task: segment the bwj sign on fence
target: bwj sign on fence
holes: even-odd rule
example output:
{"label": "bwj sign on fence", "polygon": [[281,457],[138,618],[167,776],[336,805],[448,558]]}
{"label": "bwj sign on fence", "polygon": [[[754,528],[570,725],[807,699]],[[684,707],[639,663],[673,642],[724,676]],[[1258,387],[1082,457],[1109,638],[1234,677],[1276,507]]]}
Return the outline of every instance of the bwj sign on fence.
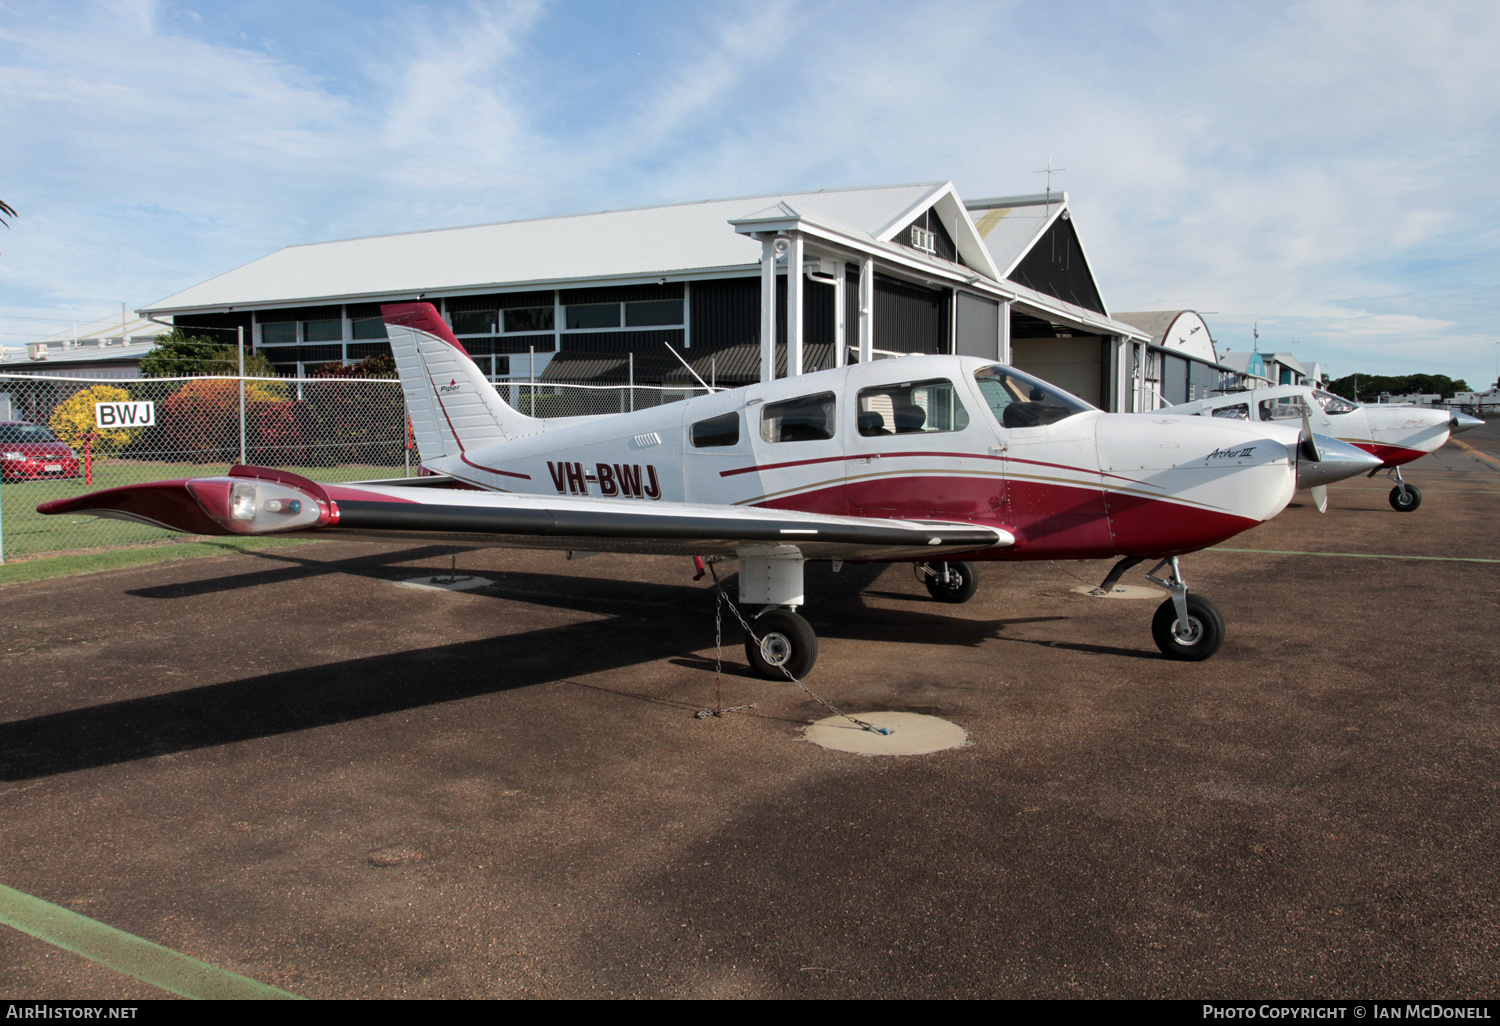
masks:
{"label": "bwj sign on fence", "polygon": [[112,429],[132,427],[149,427],[155,425],[155,401],[141,401],[137,402],[95,402],[95,423],[99,429]]}

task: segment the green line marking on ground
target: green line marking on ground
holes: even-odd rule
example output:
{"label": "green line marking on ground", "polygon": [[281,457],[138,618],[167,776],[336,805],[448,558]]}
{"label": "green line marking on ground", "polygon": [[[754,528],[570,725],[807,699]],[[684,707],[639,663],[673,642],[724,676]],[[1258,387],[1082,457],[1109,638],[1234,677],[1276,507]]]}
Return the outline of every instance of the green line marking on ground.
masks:
{"label": "green line marking on ground", "polygon": [[0,884],[0,922],[47,943],[180,996],[195,999],[304,999],[288,992],[182,954],[9,887]]}
{"label": "green line marking on ground", "polygon": [[1383,559],[1427,561],[1452,561],[1500,564],[1500,559],[1436,556],[1381,554],[1284,550],[1269,550],[1214,547],[1207,551],[1240,553],[1337,557]]}

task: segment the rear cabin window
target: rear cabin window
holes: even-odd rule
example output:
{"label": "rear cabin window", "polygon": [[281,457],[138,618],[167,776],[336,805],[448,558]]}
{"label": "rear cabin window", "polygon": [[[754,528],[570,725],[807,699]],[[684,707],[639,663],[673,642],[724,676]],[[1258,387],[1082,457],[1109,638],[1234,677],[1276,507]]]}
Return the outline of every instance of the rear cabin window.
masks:
{"label": "rear cabin window", "polygon": [[898,434],[947,432],[964,430],[969,425],[969,415],[959,399],[952,382],[946,379],[931,380],[879,386],[863,389],[858,393],[857,425],[860,434],[869,437]]}
{"label": "rear cabin window", "polygon": [[1240,403],[1216,408],[1210,411],[1211,416],[1219,418],[1249,420],[1248,403]]}
{"label": "rear cabin window", "polygon": [[1301,397],[1293,396],[1278,399],[1264,400],[1259,403],[1259,418],[1263,421],[1301,419],[1305,408]]}
{"label": "rear cabin window", "polygon": [[733,446],[738,443],[740,435],[740,419],[737,411],[694,423],[691,428],[691,442],[694,447],[714,447]]}
{"label": "rear cabin window", "polygon": [[835,432],[835,397],[832,391],[770,404],[763,407],[760,430],[761,436],[767,442],[787,442],[831,439]]}

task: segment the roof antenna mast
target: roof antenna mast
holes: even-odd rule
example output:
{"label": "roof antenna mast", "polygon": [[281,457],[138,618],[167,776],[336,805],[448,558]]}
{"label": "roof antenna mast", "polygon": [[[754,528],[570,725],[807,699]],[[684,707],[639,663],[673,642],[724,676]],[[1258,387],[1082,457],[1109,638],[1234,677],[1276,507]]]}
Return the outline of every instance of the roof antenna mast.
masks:
{"label": "roof antenna mast", "polygon": [[1054,174],[1068,170],[1064,168],[1052,168],[1049,155],[1045,169],[1033,172],[1047,174],[1046,197],[1046,205],[1050,207],[1051,179]]}

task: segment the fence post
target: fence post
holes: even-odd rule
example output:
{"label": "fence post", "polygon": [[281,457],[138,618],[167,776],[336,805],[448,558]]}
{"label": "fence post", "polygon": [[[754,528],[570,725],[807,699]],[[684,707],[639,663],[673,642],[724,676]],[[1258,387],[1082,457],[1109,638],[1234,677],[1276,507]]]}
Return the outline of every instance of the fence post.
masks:
{"label": "fence post", "polygon": [[628,367],[628,377],[630,396],[630,412],[634,412],[635,408],[633,361],[633,351],[627,354],[629,358]]}
{"label": "fence post", "polygon": [[246,442],[246,417],[245,384],[244,349],[243,326],[237,326],[238,354],[239,427],[239,462],[242,466],[247,463]]}
{"label": "fence post", "polygon": [[3,512],[3,474],[0,474],[0,565],[4,564],[4,549]]}

